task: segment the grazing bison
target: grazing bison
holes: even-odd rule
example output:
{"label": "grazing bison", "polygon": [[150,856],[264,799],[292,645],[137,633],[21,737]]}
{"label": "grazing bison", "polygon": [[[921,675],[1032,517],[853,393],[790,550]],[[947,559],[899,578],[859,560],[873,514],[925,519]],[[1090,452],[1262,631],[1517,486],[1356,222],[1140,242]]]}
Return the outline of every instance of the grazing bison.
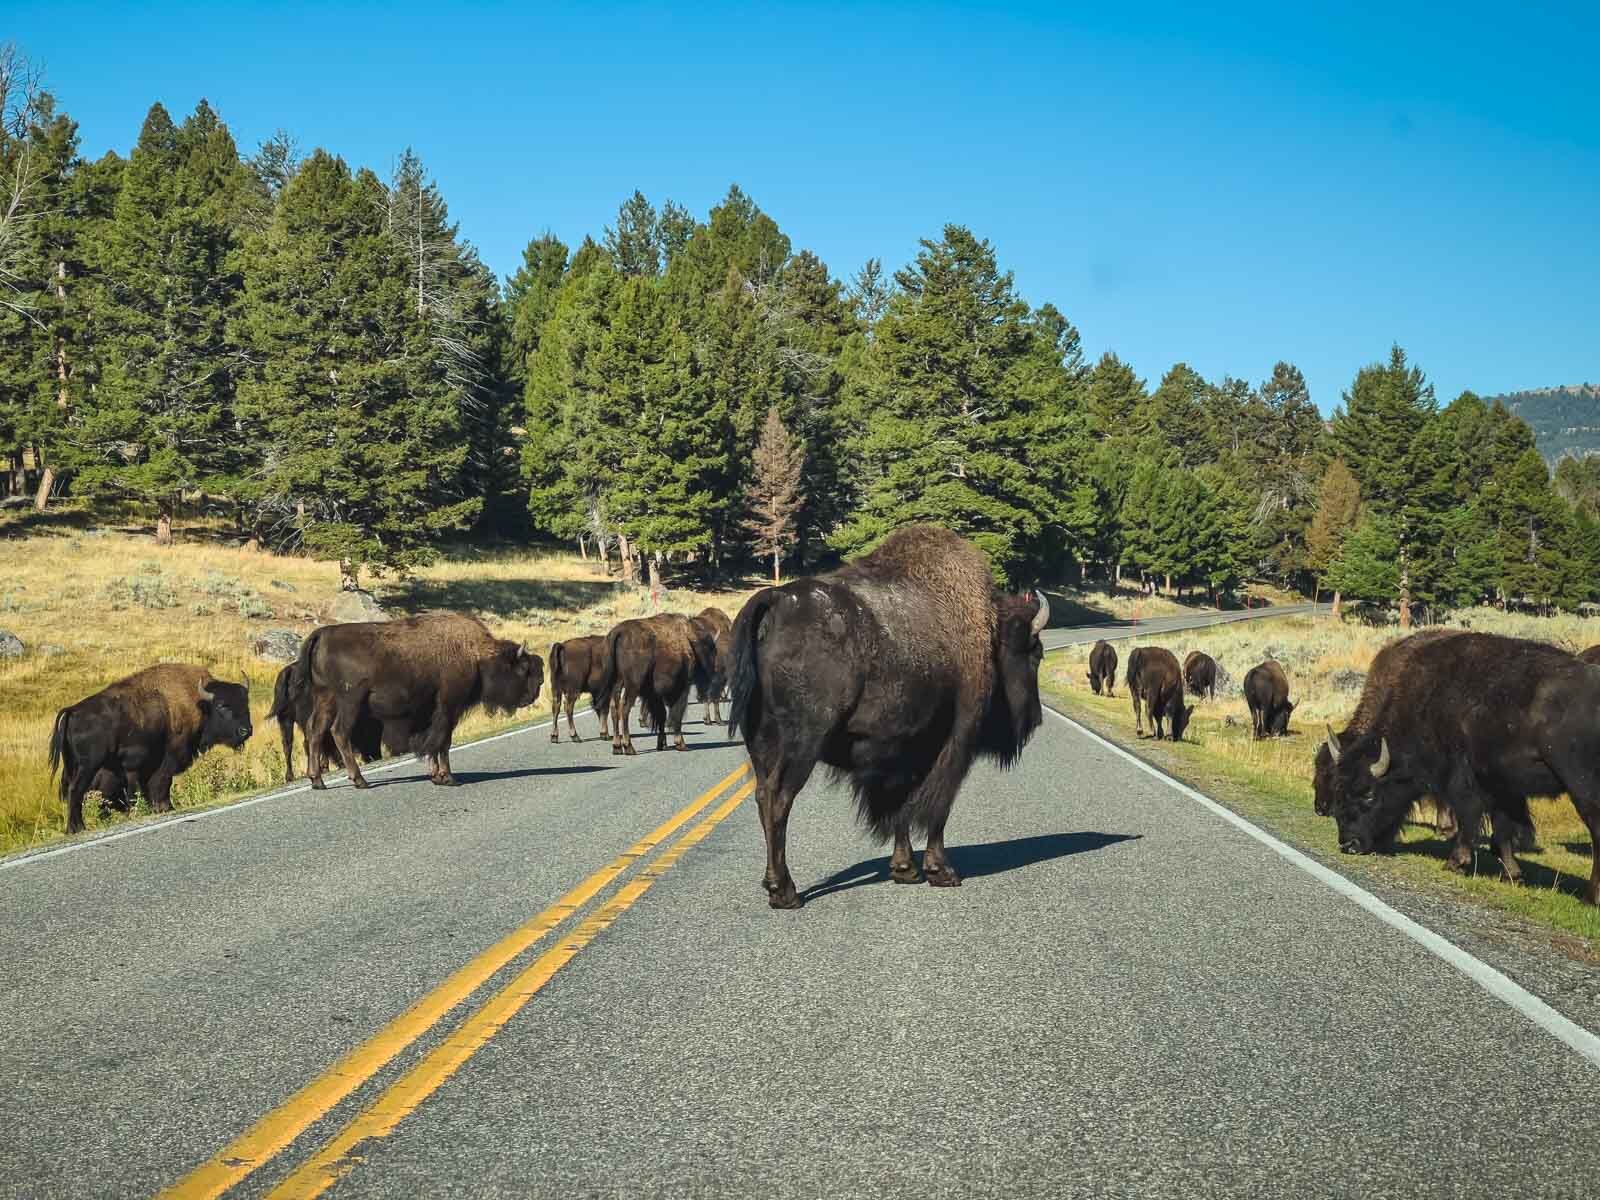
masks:
{"label": "grazing bison", "polygon": [[1583,663],[1594,665],[1600,665],[1600,644],[1588,648],[1576,655]]}
{"label": "grazing bison", "polygon": [[[280,729],[286,769],[286,781],[292,781],[296,776],[293,761],[294,733],[297,725],[305,741],[313,707],[312,689],[297,672],[298,663],[291,663],[281,669],[275,681],[273,704],[267,715],[269,719],[275,719]],[[382,725],[368,714],[363,714],[352,731],[351,742],[363,762],[370,762],[382,757]],[[324,759],[338,757],[337,748],[330,734],[324,738],[322,753]],[[306,740],[307,770],[311,769],[311,744]],[[396,752],[403,752],[406,747],[398,747]]]}
{"label": "grazing bison", "polygon": [[653,617],[623,621],[607,635],[599,696],[609,700],[613,717],[613,754],[635,754],[629,722],[635,702],[643,703],[649,728],[657,733],[657,751],[664,751],[669,730],[674,737],[677,751],[688,749],[680,730],[692,687],[706,688],[714,670],[714,637],[706,625],[698,625],[682,614],[659,614]]}
{"label": "grazing bison", "polygon": [[720,608],[708,607],[691,620],[702,632],[709,631],[712,648],[712,667],[705,686],[698,691],[698,697],[703,703],[702,723],[708,725],[721,724],[721,706],[726,684],[724,654],[733,623]]}
{"label": "grazing bison", "polygon": [[1296,705],[1288,700],[1289,683],[1286,673],[1276,660],[1268,659],[1247,671],[1243,683],[1243,692],[1251,715],[1254,738],[1286,735],[1289,717]]}
{"label": "grazing bison", "polygon": [[1094,644],[1089,656],[1088,678],[1092,691],[1097,695],[1102,694],[1102,687],[1106,696],[1114,696],[1114,680],[1118,662],[1118,657],[1114,648],[1104,640],[1099,640]]}
{"label": "grazing bison", "polygon": [[1189,693],[1198,697],[1203,695],[1215,699],[1217,665],[1214,659],[1206,653],[1196,650],[1189,653],[1184,660],[1183,669],[1183,676]]}
{"label": "grazing bison", "polygon": [[496,638],[476,618],[451,612],[430,612],[397,621],[328,625],[314,631],[304,643],[296,668],[310,683],[315,698],[307,736],[312,758],[308,771],[314,788],[323,789],[324,739],[330,732],[354,788],[369,787],[360,770],[350,738],[364,715],[382,724],[384,745],[430,759],[430,777],[436,785],[454,785],[448,754],[454,729],[465,712],[480,703],[490,710],[509,713],[536,701],[543,682],[543,660],[516,642]]}
{"label": "grazing bison", "polygon": [[217,744],[241,749],[252,735],[247,686],[215,679],[206,668],[185,664],[163,664],[140,671],[57,713],[48,750],[52,776],[60,769],[59,795],[67,808],[67,832],[83,829],[83,799],[91,789],[99,790],[108,803],[126,807],[136,790],[143,792],[153,812],[170,811],[170,790],[174,777],[189,767],[196,757]]}
{"label": "grazing bison", "polygon": [[[1493,844],[1509,879],[1521,879],[1513,853],[1518,835],[1527,828],[1527,797],[1567,792],[1596,845],[1600,845],[1600,728],[1593,716],[1600,708],[1600,677],[1572,656],[1546,644],[1479,633],[1445,633],[1405,648],[1400,665],[1370,672],[1360,706],[1364,727],[1352,736],[1330,735],[1315,757],[1316,811],[1334,816],[1344,853],[1367,853],[1388,848],[1415,800],[1429,793],[1451,809],[1458,825],[1447,866],[1470,871],[1482,814],[1491,816]],[[1596,858],[1584,899],[1600,903],[1600,858]]]}
{"label": "grazing bison", "polygon": [[[949,531],[926,525],[897,529],[873,552],[831,573],[764,589],[749,599],[733,624],[728,728],[740,730],[749,751],[768,856],[764,884],[773,908],[798,908],[801,903],[786,861],[787,823],[792,804],[819,762],[850,778],[860,818],[880,840],[894,836],[889,875],[897,882],[957,886],[961,880],[947,857],[943,832],[957,792],[976,755],[1011,765],[1042,719],[1037,677],[1049,608],[1044,597],[995,595],[986,557],[975,546]],[[910,837],[913,826],[928,835],[921,874],[913,858]]]}
{"label": "grazing bison", "polygon": [[601,739],[608,736],[608,714],[606,706],[599,701],[601,679],[603,675],[605,636],[587,636],[554,643],[549,656],[549,678],[553,716],[551,742],[560,743],[559,726],[564,704],[571,742],[581,742],[573,721],[574,706],[579,696],[586,692],[590,694],[592,705],[599,718]]}
{"label": "grazing bison", "polygon": [[1194,707],[1183,705],[1183,682],[1176,657],[1168,650],[1158,647],[1138,647],[1131,651],[1128,660],[1126,684],[1132,698],[1137,736],[1144,737],[1143,716],[1148,714],[1154,738],[1159,741],[1164,736],[1163,723],[1169,725],[1171,741],[1181,741]]}

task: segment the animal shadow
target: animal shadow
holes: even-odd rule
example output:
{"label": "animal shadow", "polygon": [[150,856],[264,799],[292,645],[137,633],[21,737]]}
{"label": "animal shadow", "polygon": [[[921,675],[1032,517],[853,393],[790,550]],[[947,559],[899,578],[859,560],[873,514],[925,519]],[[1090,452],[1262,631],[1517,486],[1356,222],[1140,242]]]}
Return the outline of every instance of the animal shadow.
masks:
{"label": "animal shadow", "polygon": [[[982,844],[948,847],[948,854],[958,873],[967,880],[999,874],[1082,853],[1096,851],[1121,842],[1139,839],[1142,835],[1118,834],[1098,832],[1079,832],[1038,835]],[[879,856],[837,872],[807,889],[802,898],[808,900],[862,886],[884,883],[889,880],[889,857]]]}

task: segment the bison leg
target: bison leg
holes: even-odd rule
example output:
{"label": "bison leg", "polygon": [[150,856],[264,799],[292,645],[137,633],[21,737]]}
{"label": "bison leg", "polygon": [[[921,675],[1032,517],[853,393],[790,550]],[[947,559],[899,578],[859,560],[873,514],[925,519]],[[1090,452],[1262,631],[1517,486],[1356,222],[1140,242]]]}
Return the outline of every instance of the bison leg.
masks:
{"label": "bison leg", "polygon": [[889,876],[895,883],[914,884],[922,882],[924,877],[913,856],[909,826],[909,817],[903,813],[894,826],[894,843],[889,865]]}
{"label": "bison leg", "polygon": [[1140,697],[1138,691],[1130,691],[1135,719],[1136,725],[1136,737],[1143,737],[1144,733]]}
{"label": "bison leg", "polygon": [[448,743],[442,750],[432,756],[431,782],[440,786],[456,786],[456,781],[452,773],[449,758],[449,748]]}
{"label": "bison leg", "polygon": [[333,722],[335,701],[331,693],[319,692],[314,694],[313,706],[304,733],[308,756],[307,774],[313,790],[326,790],[323,775],[326,769],[326,742],[331,738],[331,726]]}
{"label": "bison leg", "polygon": [[595,703],[593,694],[591,692],[591,704],[599,719],[599,738],[605,739],[610,737],[609,727],[610,707],[609,703]]}
{"label": "bison leg", "polygon": [[1453,844],[1445,864],[1447,869],[1471,874],[1475,866],[1476,846],[1484,810],[1484,797],[1475,780],[1462,768],[1458,768],[1449,780],[1446,792],[1446,802],[1455,814],[1457,828]]}
{"label": "bison leg", "polygon": [[757,784],[756,791],[757,806],[767,846],[767,864],[763,884],[769,896],[769,906],[776,909],[796,909],[803,905],[786,862],[787,822],[794,798],[806,783],[821,750],[815,747],[785,747],[778,725],[768,717],[750,743],[751,761]]}
{"label": "bison leg", "polygon": [[675,742],[675,748],[679,751],[686,751],[687,747],[682,731],[682,724],[687,708],[689,700],[689,694],[687,688],[673,705],[667,716]]}
{"label": "bison leg", "polygon": [[160,813],[173,811],[170,796],[173,780],[178,770],[177,764],[167,757],[144,783],[143,789],[151,812]]}
{"label": "bison leg", "polygon": [[70,834],[80,832],[84,829],[83,810],[84,801],[94,777],[88,770],[80,766],[73,776],[68,792],[68,807],[66,832]]}
{"label": "bison leg", "polygon": [[552,681],[551,691],[552,709],[552,719],[550,740],[554,744],[559,744],[560,740],[559,729],[563,706],[563,699],[562,689],[557,681]]}
{"label": "bison leg", "polygon": [[565,706],[566,718],[569,729],[570,739],[574,744],[582,741],[575,727],[574,720],[574,710],[578,694],[574,692],[568,694],[565,699]]}
{"label": "bison leg", "polygon": [[295,773],[293,761],[293,745],[295,725],[293,719],[289,717],[280,717],[278,721],[282,740],[286,774],[284,782],[291,782],[295,777]]}
{"label": "bison leg", "polygon": [[628,694],[624,685],[619,682],[613,694],[612,702],[613,742],[613,754],[632,755],[636,753],[632,741],[629,719],[635,697]]}
{"label": "bison leg", "polygon": [[1586,903],[1600,906],[1600,769],[1586,760],[1573,763],[1559,762],[1557,772],[1574,806],[1590,833],[1592,861],[1591,878],[1583,897]]}

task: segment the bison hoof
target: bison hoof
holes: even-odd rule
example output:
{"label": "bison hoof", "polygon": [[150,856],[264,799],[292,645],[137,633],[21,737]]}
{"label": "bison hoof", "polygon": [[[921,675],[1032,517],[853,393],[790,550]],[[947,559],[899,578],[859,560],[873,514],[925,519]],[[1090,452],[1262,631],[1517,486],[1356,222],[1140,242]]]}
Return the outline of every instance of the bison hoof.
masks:
{"label": "bison hoof", "polygon": [[354,788],[360,790],[368,790],[371,786],[369,782],[363,777],[358,775],[350,779],[350,785]]}
{"label": "bison hoof", "polygon": [[458,785],[455,777],[451,774],[444,774],[431,777],[431,781],[434,785],[440,786],[452,787]]}
{"label": "bison hoof", "polygon": [[906,864],[891,864],[889,871],[889,877],[893,882],[901,884],[917,884],[923,882],[924,876],[915,863],[911,862]]}
{"label": "bison hoof", "polygon": [[786,887],[775,890],[769,889],[769,907],[780,910],[790,910],[802,908],[803,902],[791,881]]}
{"label": "bison hoof", "polygon": [[575,733],[570,735],[569,741],[575,744],[581,743],[584,740]]}
{"label": "bison hoof", "polygon": [[948,864],[943,864],[938,866],[926,868],[927,883],[935,887],[961,887],[961,878],[954,868]]}
{"label": "bison hoof", "polygon": [[311,777],[310,782],[310,786],[312,790],[326,790],[326,785],[321,777]]}

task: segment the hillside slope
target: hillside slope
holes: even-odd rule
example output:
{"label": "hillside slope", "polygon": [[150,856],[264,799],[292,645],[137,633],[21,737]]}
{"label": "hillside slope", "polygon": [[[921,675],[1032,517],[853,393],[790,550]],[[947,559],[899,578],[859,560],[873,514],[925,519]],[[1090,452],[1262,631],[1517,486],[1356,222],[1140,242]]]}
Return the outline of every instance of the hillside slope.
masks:
{"label": "hillside slope", "polygon": [[1539,451],[1552,466],[1565,454],[1581,457],[1600,452],[1600,385],[1585,383],[1578,385],[1527,390],[1486,398],[1491,403],[1497,399],[1532,428]]}

